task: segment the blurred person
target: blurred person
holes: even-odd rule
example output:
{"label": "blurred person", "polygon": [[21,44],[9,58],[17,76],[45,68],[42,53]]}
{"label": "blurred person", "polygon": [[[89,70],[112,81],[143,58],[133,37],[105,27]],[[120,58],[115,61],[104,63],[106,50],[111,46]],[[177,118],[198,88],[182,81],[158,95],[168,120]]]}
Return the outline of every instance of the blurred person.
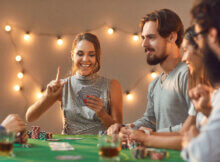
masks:
{"label": "blurred person", "polygon": [[220,13],[220,0],[202,0],[194,6],[191,12],[195,25],[195,29],[196,33],[194,37],[198,44],[202,52],[203,56],[203,62],[206,69],[208,77],[215,90],[214,90],[213,94],[209,87],[203,85],[199,85],[190,91],[190,96],[192,99],[196,109],[205,112],[208,117],[208,120],[204,127],[203,126],[199,132],[196,127],[191,128],[189,132],[185,134],[183,142],[183,146],[184,148],[181,154],[184,159],[189,161],[196,162],[216,162],[220,160],[220,149],[219,151],[220,143],[219,137],[220,133],[220,69],[220,58],[219,60],[220,52],[220,21],[219,17]]}

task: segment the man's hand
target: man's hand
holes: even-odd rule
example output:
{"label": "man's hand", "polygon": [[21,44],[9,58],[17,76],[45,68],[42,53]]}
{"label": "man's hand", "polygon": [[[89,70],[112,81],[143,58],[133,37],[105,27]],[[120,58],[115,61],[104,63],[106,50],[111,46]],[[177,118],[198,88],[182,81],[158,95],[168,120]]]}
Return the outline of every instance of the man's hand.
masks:
{"label": "man's hand", "polygon": [[149,135],[145,134],[143,130],[131,130],[130,129],[129,140],[139,142],[144,145],[147,146],[147,139]]}
{"label": "man's hand", "polygon": [[114,134],[119,134],[120,130],[122,126],[121,124],[117,123],[113,124],[107,129],[107,135],[112,136]]}
{"label": "man's hand", "polygon": [[185,133],[182,140],[182,148],[186,147],[188,145],[191,140],[199,135],[199,131],[196,127],[196,125],[195,127],[194,125],[190,127],[188,132]]}
{"label": "man's hand", "polygon": [[201,112],[208,117],[212,109],[211,102],[211,98],[212,88],[209,87],[205,85],[199,84],[199,85],[189,91],[189,97],[192,99],[193,103],[194,106],[197,111]]}
{"label": "man's hand", "polygon": [[5,118],[1,124],[3,126],[7,129],[6,130],[14,132],[20,132],[26,130],[26,125],[24,121],[16,114],[11,114],[9,115]]}

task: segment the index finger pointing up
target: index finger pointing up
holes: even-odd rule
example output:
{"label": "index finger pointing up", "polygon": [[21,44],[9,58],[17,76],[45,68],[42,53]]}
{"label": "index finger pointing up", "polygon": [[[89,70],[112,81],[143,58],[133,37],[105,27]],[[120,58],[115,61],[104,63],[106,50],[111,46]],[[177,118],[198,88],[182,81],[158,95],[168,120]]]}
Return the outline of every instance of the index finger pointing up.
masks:
{"label": "index finger pointing up", "polygon": [[60,78],[60,73],[61,67],[59,66],[57,70],[56,82],[59,82]]}

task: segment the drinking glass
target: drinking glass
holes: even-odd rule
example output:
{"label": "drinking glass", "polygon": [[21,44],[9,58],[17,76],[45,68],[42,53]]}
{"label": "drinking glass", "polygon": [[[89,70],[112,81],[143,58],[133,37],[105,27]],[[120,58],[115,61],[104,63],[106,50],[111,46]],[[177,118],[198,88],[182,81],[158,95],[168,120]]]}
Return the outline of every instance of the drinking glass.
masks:
{"label": "drinking glass", "polygon": [[14,132],[4,131],[0,131],[0,155],[7,156],[12,156],[13,154],[12,150],[14,141],[15,139],[15,134]]}
{"label": "drinking glass", "polygon": [[111,162],[116,161],[120,161],[120,157],[119,156],[121,148],[120,140],[118,136],[118,135],[109,136],[105,135],[103,135],[99,137],[99,145],[98,143],[99,150],[100,160],[103,161],[108,162],[106,161],[110,162],[111,160]]}

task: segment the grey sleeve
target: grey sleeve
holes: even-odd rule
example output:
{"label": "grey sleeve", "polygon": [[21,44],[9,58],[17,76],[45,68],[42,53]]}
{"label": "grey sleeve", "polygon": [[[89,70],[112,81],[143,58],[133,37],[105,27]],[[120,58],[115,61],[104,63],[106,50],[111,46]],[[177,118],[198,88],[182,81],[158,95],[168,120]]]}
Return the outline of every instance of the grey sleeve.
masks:
{"label": "grey sleeve", "polygon": [[143,117],[132,123],[134,124],[136,129],[140,128],[142,126],[150,128],[155,131],[156,129],[156,120],[154,112],[153,95],[152,91],[153,89],[153,85],[152,82],[149,86],[148,93],[148,101],[146,110]]}
{"label": "grey sleeve", "polygon": [[186,148],[182,151],[181,156],[186,159],[188,159],[193,162],[195,161],[204,162],[208,162],[212,161],[215,162],[219,161],[220,157],[220,151],[219,146],[220,148],[220,142],[219,138],[220,134],[220,104],[216,107],[213,109],[208,121],[204,127],[202,127],[200,134],[189,143]]}

